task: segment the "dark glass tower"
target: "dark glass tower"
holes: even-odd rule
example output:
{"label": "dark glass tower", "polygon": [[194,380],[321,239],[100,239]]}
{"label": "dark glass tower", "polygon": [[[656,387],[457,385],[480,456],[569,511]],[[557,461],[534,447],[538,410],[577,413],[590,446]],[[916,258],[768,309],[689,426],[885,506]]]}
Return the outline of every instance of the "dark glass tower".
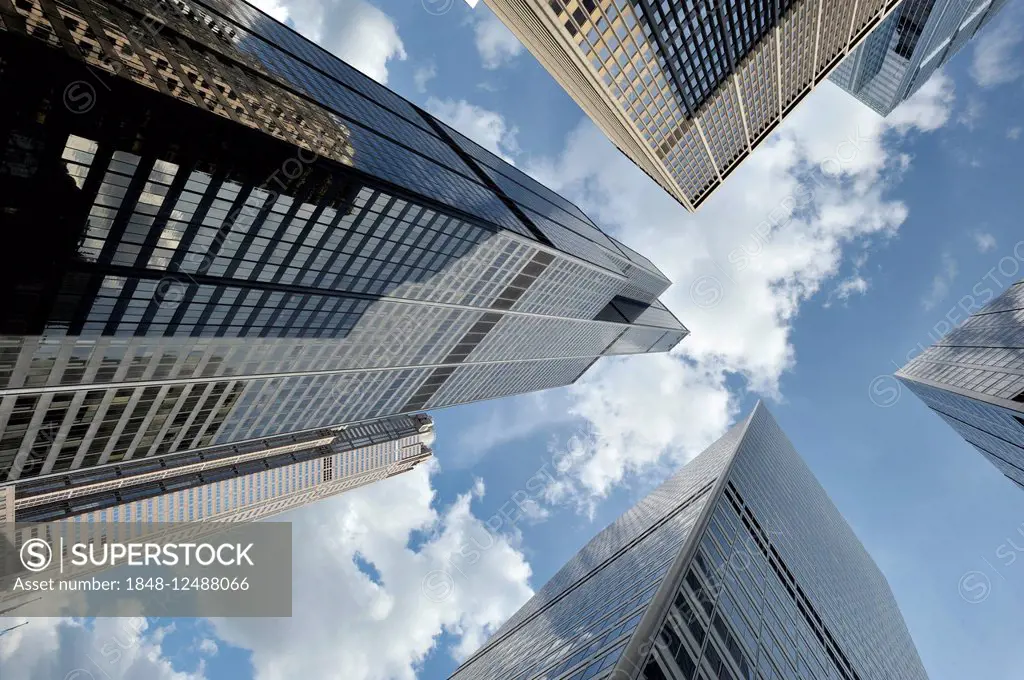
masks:
{"label": "dark glass tower", "polygon": [[831,75],[831,80],[883,116],[914,94],[936,71],[961,49],[1006,5],[1007,0],[904,0],[863,43],[854,49]]}
{"label": "dark glass tower", "polygon": [[914,393],[1013,482],[1024,488],[1024,311],[1024,279],[1011,286],[999,296],[895,373]]}
{"label": "dark glass tower", "polygon": [[451,677],[457,680],[734,680],[923,680],[927,677],[886,580],[765,407],[759,404],[752,414],[593,539]]}
{"label": "dark glass tower", "polygon": [[577,207],[290,30],[243,2],[225,0],[0,0],[0,226],[8,240],[0,255],[0,483],[280,436],[569,384],[603,355],[669,351],[688,333],[657,299],[670,283],[648,260],[602,232]]}

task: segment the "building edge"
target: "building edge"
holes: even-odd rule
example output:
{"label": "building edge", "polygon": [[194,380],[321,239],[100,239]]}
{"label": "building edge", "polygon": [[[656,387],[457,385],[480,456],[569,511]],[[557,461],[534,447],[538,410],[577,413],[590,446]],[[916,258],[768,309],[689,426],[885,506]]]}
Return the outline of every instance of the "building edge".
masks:
{"label": "building edge", "polygon": [[691,561],[699,546],[699,541],[693,540],[703,535],[717,507],[717,501],[723,494],[738,451],[755,416],[764,407],[760,399],[746,417],[732,454],[709,492],[709,496],[681,551],[667,573],[614,668],[609,680],[635,680],[641,672],[674,601],[675,593],[679,590]]}

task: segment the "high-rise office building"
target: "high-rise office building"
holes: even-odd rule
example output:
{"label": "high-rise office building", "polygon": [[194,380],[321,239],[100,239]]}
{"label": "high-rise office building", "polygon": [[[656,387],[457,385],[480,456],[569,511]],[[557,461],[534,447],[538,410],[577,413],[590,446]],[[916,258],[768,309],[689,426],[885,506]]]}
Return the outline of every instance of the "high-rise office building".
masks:
{"label": "high-rise office building", "polygon": [[[234,522],[257,522],[407,471],[430,458],[435,434],[432,419],[423,413],[410,416],[398,416],[343,428],[273,438],[244,446],[218,447],[153,459],[133,461],[27,480],[23,485],[0,487],[0,554],[9,543],[13,556],[27,539],[41,535],[35,522],[56,522],[44,528],[49,544],[78,542],[99,544],[137,539],[167,543],[190,541],[228,531]],[[31,597],[32,593],[0,590],[0,600],[7,602]],[[22,573],[0,567],[0,582]],[[74,571],[78,577],[98,570],[88,567]],[[25,524],[2,526],[4,521]]]}
{"label": "high-rise office building", "polygon": [[759,145],[811,90],[899,4],[899,0],[746,0],[665,0],[660,3],[643,0],[485,0],[488,5],[622,152],[689,210],[697,209],[741,162]]}
{"label": "high-rise office building", "polygon": [[907,363],[896,375],[928,406],[1011,480],[1024,488],[1024,315],[1024,279],[1013,285],[933,345]]}
{"label": "high-rise office building", "polygon": [[601,356],[670,350],[688,332],[657,299],[670,283],[650,261],[604,233],[574,205],[288,28],[239,0],[0,0],[0,226],[13,242],[0,253],[0,483],[216,447],[222,447],[570,384]]}
{"label": "high-rise office building", "polygon": [[854,50],[830,76],[832,81],[884,116],[917,91],[935,71],[955,54],[1006,4],[1007,0],[905,0],[868,38]]}
{"label": "high-rise office building", "polygon": [[760,679],[923,680],[927,677],[887,581],[765,407],[761,405],[685,467],[597,535],[451,676],[456,680],[704,680]]}
{"label": "high-rise office building", "polygon": [[207,521],[216,522],[249,521],[266,518],[409,470],[430,457],[434,433],[433,421],[425,413],[411,416],[397,416],[337,429],[316,430],[298,435],[283,435],[241,445],[213,447],[152,459],[143,459],[28,479],[17,486],[10,519],[24,522],[63,521],[151,523]]}

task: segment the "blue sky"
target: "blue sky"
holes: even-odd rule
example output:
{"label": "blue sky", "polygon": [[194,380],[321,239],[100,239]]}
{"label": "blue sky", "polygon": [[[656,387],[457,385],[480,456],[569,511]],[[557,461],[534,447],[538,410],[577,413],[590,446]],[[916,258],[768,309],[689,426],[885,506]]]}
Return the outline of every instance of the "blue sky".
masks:
{"label": "blue sky", "polygon": [[[290,514],[296,530],[294,616],[289,620],[147,621],[125,633],[125,622],[36,622],[0,639],[0,661],[38,678],[62,677],[81,667],[97,678],[315,678],[435,680],[446,676],[586,541],[672,470],[700,451],[761,397],[767,404],[892,584],[927,669],[934,680],[1021,678],[1018,648],[1023,635],[1024,559],[1008,542],[1024,547],[1024,495],[889,376],[920,346],[926,346],[986,299],[965,297],[1024,278],[1024,237],[1020,231],[1024,93],[1024,1],[1015,0],[993,25],[886,122],[828,83],[815,92],[696,215],[688,215],[610,147],[565,94],[482,5],[473,10],[459,1],[266,0],[261,6],[578,202],[593,219],[654,260],[676,283],[664,299],[693,333],[672,355],[601,362],[574,388],[437,412],[436,465]],[[123,639],[116,663],[101,651]],[[784,208],[792,196],[804,197],[791,215]]]}

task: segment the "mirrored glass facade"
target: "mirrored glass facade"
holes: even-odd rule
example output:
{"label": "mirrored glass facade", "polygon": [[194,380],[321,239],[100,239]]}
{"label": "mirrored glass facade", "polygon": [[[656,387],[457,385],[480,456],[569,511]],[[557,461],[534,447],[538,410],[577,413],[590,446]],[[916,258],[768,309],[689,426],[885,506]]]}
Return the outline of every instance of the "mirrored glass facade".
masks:
{"label": "mirrored glass facade", "polygon": [[0,223],[19,245],[0,252],[0,483],[329,427],[570,384],[600,356],[670,350],[688,331],[657,299],[670,283],[650,261],[604,233],[579,208],[243,1],[157,0],[0,0]]}
{"label": "mirrored glass facade", "polygon": [[984,27],[1000,9],[1007,4],[1007,0],[905,0],[864,43],[855,48],[830,77],[832,81],[855,96],[882,116],[886,115],[916,92],[930,77]]}
{"label": "mirrored glass facade", "polygon": [[896,374],[920,399],[1018,486],[1024,487],[1024,280],[1010,287],[958,327],[913,359]]}
{"label": "mirrored glass facade", "polygon": [[898,0],[662,0],[485,0],[491,8],[623,153],[688,209],[695,210],[810,91],[899,4]]}
{"label": "mirrored glass facade", "polygon": [[769,413],[759,404],[751,415],[591,541],[452,676],[458,680],[537,679],[558,680],[776,680],[923,680],[927,677],[886,580]]}

